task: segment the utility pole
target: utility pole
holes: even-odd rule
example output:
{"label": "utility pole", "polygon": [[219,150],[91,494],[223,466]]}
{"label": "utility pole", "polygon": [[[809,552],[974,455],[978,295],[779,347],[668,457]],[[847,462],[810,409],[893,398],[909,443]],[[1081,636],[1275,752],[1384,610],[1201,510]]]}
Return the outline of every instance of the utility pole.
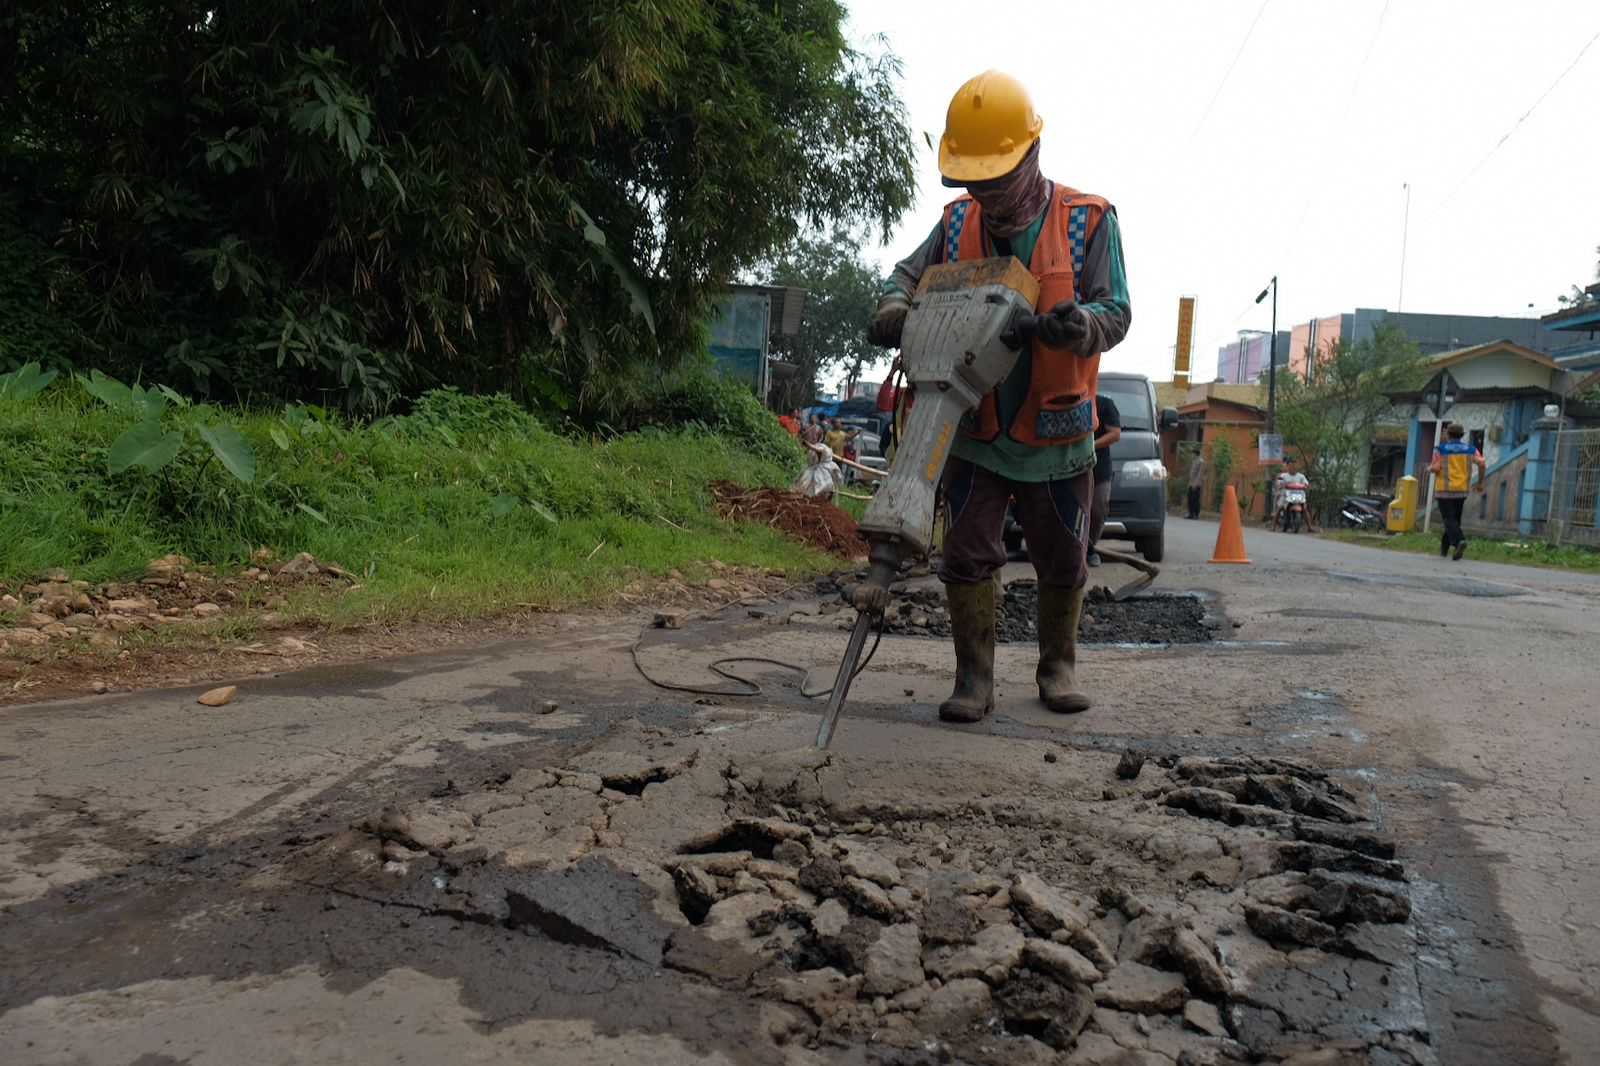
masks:
{"label": "utility pole", "polygon": [[1274,274],[1268,287],[1263,289],[1254,302],[1260,304],[1271,292],[1272,300],[1272,322],[1269,340],[1268,395],[1267,430],[1269,434],[1275,433],[1276,384],[1276,333],[1278,278]]}
{"label": "utility pole", "polygon": [[[1274,274],[1267,288],[1262,289],[1254,301],[1259,305],[1271,292],[1272,298],[1272,312],[1271,331],[1269,335],[1268,398],[1266,429],[1267,435],[1276,435],[1276,333],[1278,276]],[[1272,489],[1273,481],[1269,475],[1264,487],[1264,516],[1269,523],[1275,519],[1275,505]]]}
{"label": "utility pole", "polygon": [[1403,310],[1403,299],[1407,243],[1408,237],[1410,196],[1409,183],[1403,183],[1403,189],[1405,196],[1405,204],[1402,234],[1402,245],[1400,263],[1399,288],[1396,311],[1398,313]]}

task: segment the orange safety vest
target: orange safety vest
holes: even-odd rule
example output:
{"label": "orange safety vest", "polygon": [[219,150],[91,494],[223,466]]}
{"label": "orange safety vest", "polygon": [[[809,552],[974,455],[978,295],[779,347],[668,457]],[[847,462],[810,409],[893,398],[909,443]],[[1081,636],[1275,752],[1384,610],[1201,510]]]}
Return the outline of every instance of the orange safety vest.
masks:
{"label": "orange safety vest", "polygon": [[[1029,393],[1007,430],[1010,438],[1033,447],[1043,447],[1071,443],[1094,433],[1098,426],[1095,408],[1100,352],[1086,358],[1065,349],[1050,348],[1033,341]],[[1044,314],[1062,301],[1082,299],[1078,287],[1089,238],[1096,232],[1110,204],[1103,198],[1053,183],[1047,213],[1027,268],[1041,283],[1035,310]],[[982,224],[980,204],[968,195],[946,205],[943,221],[946,262],[980,258],[995,254]],[[995,441],[1002,431],[996,389],[962,423],[965,436],[985,442]]]}

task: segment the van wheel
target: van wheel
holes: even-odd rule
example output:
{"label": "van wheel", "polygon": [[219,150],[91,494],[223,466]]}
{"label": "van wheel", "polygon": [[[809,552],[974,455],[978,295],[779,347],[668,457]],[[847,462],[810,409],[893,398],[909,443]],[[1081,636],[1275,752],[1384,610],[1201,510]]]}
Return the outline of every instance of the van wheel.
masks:
{"label": "van wheel", "polygon": [[1145,560],[1152,563],[1157,563],[1162,561],[1164,554],[1164,531],[1153,536],[1139,538],[1135,542],[1135,547]]}

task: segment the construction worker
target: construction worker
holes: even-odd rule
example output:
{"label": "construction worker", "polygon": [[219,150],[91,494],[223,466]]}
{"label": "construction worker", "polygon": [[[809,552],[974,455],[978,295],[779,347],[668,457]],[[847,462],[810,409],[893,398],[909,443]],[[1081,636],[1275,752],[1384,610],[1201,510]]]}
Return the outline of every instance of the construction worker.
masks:
{"label": "construction worker", "polygon": [[1042,121],[1019,80],[992,70],[962,85],[950,103],[938,158],[944,184],[966,192],[948,205],[924,242],[894,269],[868,328],[871,341],[898,348],[912,295],[924,270],[939,263],[1009,254],[1023,261],[1040,282],[1036,336],[1023,348],[1013,373],[970,414],[946,466],[944,488],[950,515],[941,571],[949,602],[958,667],[954,692],[938,711],[945,721],[978,722],[992,709],[997,576],[1007,557],[1002,533],[1009,502],[1013,500],[1040,583],[1038,693],[1050,711],[1081,712],[1092,704],[1076,678],[1076,642],[1083,601],[1095,452],[1095,401],[1100,355],[1123,339],[1130,321],[1130,306],[1116,210],[1104,199],[1046,179],[1039,168]]}
{"label": "construction worker", "polygon": [[1446,430],[1447,439],[1436,448],[1428,469],[1435,478],[1434,497],[1438,504],[1444,526],[1441,538],[1440,556],[1445,556],[1454,547],[1452,558],[1457,561],[1463,558],[1467,544],[1461,526],[1465,500],[1473,488],[1472,472],[1475,466],[1479,474],[1476,484],[1476,492],[1485,492],[1486,462],[1477,448],[1465,439],[1465,429],[1460,423],[1451,423]]}

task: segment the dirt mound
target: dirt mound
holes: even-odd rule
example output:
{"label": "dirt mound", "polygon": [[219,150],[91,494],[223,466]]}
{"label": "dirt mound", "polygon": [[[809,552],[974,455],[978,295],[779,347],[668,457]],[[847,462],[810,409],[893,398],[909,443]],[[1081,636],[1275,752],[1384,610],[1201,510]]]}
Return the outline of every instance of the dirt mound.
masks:
{"label": "dirt mound", "polygon": [[711,488],[719,516],[725,519],[752,522],[768,526],[820,550],[848,558],[864,555],[866,543],[851,516],[832,503],[785,490],[769,488],[746,489],[731,482],[721,481],[713,484]]}

